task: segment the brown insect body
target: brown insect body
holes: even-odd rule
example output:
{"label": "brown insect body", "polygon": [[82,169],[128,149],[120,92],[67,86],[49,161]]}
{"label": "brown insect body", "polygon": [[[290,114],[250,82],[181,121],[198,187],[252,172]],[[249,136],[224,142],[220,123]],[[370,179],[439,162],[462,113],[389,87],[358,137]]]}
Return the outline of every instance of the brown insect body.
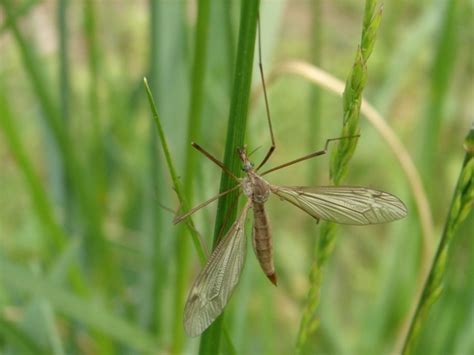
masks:
{"label": "brown insect body", "polygon": [[242,187],[244,194],[251,199],[254,216],[253,233],[252,242],[254,250],[261,267],[265,274],[274,285],[278,285],[273,261],[272,246],[272,237],[267,215],[263,204],[267,201],[270,194],[270,185],[264,180],[253,170],[253,166],[249,160],[244,149],[239,149],[239,156],[243,163],[243,169],[247,175],[242,181]]}
{"label": "brown insect body", "polygon": [[385,192],[363,187],[339,186],[279,186],[271,184],[262,178],[272,172],[327,153],[329,143],[338,140],[356,138],[360,135],[328,139],[323,149],[266,170],[260,171],[275,151],[276,145],[272,127],[261,58],[260,31],[258,27],[259,65],[271,142],[271,146],[256,169],[248,158],[244,147],[237,150],[246,175],[243,179],[237,176],[220,161],[193,141],[192,146],[218,166],[237,183],[234,187],[222,192],[174,219],[174,223],[178,223],[212,202],[240,188],[248,199],[240,214],[214,250],[192,286],[184,311],[184,326],[188,336],[196,336],[202,334],[222,312],[238,282],[243,268],[246,252],[245,225],[248,210],[252,207],[254,216],[252,241],[255,253],[262,269],[271,282],[276,285],[277,281],[273,264],[271,231],[264,206],[271,193],[300,209],[318,221],[323,220],[335,223],[353,225],[366,225],[384,223],[397,220],[407,215],[407,210],[402,201],[395,196]]}

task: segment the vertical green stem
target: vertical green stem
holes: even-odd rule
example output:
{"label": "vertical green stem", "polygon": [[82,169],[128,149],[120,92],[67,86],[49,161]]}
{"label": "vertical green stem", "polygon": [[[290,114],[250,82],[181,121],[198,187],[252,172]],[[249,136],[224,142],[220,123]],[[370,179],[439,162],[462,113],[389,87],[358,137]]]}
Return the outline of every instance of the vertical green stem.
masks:
{"label": "vertical green stem", "polygon": [[[147,319],[146,322],[149,329],[154,333],[159,335],[161,333],[160,324],[162,315],[163,291],[163,287],[166,283],[167,279],[162,258],[163,254],[161,250],[163,246],[163,242],[159,227],[164,221],[163,211],[159,206],[153,194],[162,195],[164,188],[159,182],[161,177],[158,150],[158,140],[155,129],[150,129],[148,157],[149,163],[147,195],[145,199],[145,208],[147,212],[147,231],[143,244],[144,250],[150,257],[152,267],[151,276],[150,294],[149,303],[150,315],[146,315]],[[149,5],[150,25],[149,29],[150,53],[150,84],[151,88],[155,94],[159,92],[159,70],[162,63],[160,59],[160,31],[164,27],[161,22],[160,13],[162,2],[157,0],[150,0]],[[161,132],[161,125],[158,115],[155,124],[159,124],[158,132]],[[167,148],[166,142],[161,141],[165,146]],[[148,286],[144,287],[148,292]],[[153,126],[153,122],[149,123]]]}
{"label": "vertical green stem", "polygon": [[[259,4],[259,0],[243,0],[241,5],[240,24],[234,81],[228,124],[224,162],[225,166],[238,177],[241,171],[239,158],[236,153],[237,148],[244,144],[249,99],[253,66],[256,32]],[[214,235],[214,248],[217,244],[221,229],[227,231],[236,216],[236,210],[231,210],[234,203],[238,197],[236,192],[220,198],[218,205]],[[204,333],[201,339],[200,354],[219,354],[219,348],[222,325],[222,314]],[[228,175],[222,174],[220,186],[220,193],[232,187],[236,183]],[[223,225],[225,219],[227,225]]]}
{"label": "vertical green stem", "polygon": [[[60,113],[66,128],[69,124],[70,104],[70,83],[68,51],[68,39],[67,16],[68,0],[60,0],[58,4],[58,13],[57,13],[59,41],[59,91]],[[72,225],[72,197],[70,193],[70,182],[67,178],[67,176],[63,171],[62,178],[62,195],[65,212],[65,222],[66,230],[71,231]]]}
{"label": "vertical green stem", "polygon": [[[199,0],[197,17],[196,34],[194,48],[194,59],[192,67],[190,105],[188,114],[187,133],[185,144],[186,157],[183,184],[184,193],[188,201],[192,201],[196,164],[196,153],[192,147],[191,142],[198,139],[202,118],[202,110],[204,95],[204,86],[208,40],[208,36],[210,5],[210,0]],[[184,301],[188,282],[189,246],[188,240],[189,236],[184,225],[179,227],[178,234],[176,252],[176,282],[174,302],[175,307],[173,323],[173,335],[172,352],[179,355],[183,350],[184,340],[183,325],[182,325]]]}
{"label": "vertical green stem", "polygon": [[[347,81],[343,97],[343,127],[340,137],[350,137],[359,134],[359,117],[362,94],[367,78],[367,61],[373,49],[377,29],[381,19],[381,9],[376,12],[376,0],[366,0],[360,45],[356,52],[355,62]],[[317,328],[318,321],[315,315],[320,299],[320,292],[323,274],[323,268],[327,260],[332,254],[336,240],[336,225],[332,223],[324,223],[321,227],[320,237],[314,251],[314,257],[309,276],[311,286],[307,296],[296,344],[297,352],[301,353],[308,338]],[[332,151],[330,171],[331,179],[335,185],[339,185],[348,171],[348,165],[357,145],[357,139],[345,139],[340,141],[336,148]]]}
{"label": "vertical green stem", "polygon": [[[461,10],[460,1],[445,1],[443,16],[434,55],[430,76],[431,82],[427,107],[423,122],[421,144],[420,164],[426,188],[431,189],[433,185],[430,182],[435,173],[436,165],[436,157],[439,156],[439,145],[440,133],[443,117],[445,117],[445,109],[448,97],[447,92],[450,88],[449,82],[454,78],[453,71],[455,68],[455,60],[459,42],[458,37],[459,19]],[[436,195],[436,190],[428,191],[428,196]]]}
{"label": "vertical green stem", "polygon": [[88,99],[91,128],[91,148],[89,152],[89,157],[95,168],[94,175],[95,199],[99,205],[106,205],[106,171],[105,152],[101,127],[99,98],[101,90],[99,79],[100,67],[100,47],[97,32],[96,7],[98,5],[92,0],[86,0],[84,3],[84,29],[87,49],[89,76],[90,83],[88,89]]}
{"label": "vertical green stem", "polygon": [[3,115],[0,115],[0,128],[4,135],[6,144],[8,145],[13,156],[26,180],[26,187],[31,199],[34,210],[45,230],[47,252],[47,259],[60,252],[67,243],[67,237],[58,223],[55,218],[53,206],[47,194],[42,185],[41,180],[34,170],[32,162],[29,158],[22,142],[8,103],[4,90],[0,87],[0,111]]}
{"label": "vertical green stem", "polygon": [[409,330],[405,340],[402,354],[407,355],[412,354],[415,343],[419,335],[422,326],[426,318],[431,307],[438,299],[443,290],[443,281],[446,270],[446,265],[450,246],[453,240],[456,230],[468,214],[472,207],[474,200],[474,124],[465,140],[464,147],[466,151],[464,160],[453,196],[444,230],[427,279],[424,286],[422,294],[411,322]]}
{"label": "vertical green stem", "polygon": [[[320,109],[321,101],[321,90],[317,86],[311,85],[309,99],[310,97],[309,108],[309,128],[310,130],[308,146],[309,144],[309,151],[313,151],[316,147],[320,139],[320,120],[321,107]],[[311,24],[312,34],[310,58],[312,63],[317,66],[321,66],[321,61],[322,51],[321,47],[322,43],[322,19],[323,17],[321,13],[323,8],[321,0],[314,0],[312,3],[312,15]],[[310,172],[310,179],[314,181],[315,172],[313,168]]]}
{"label": "vertical green stem", "polygon": [[[321,139],[320,129],[321,127],[321,90],[318,86],[311,85],[309,95],[309,114],[308,118],[309,124],[308,147],[308,151],[314,151]],[[316,66],[321,66],[322,48],[322,32],[323,28],[322,21],[323,17],[321,13],[323,8],[321,0],[314,0],[312,3],[312,8],[311,31],[312,35],[310,53],[311,62]],[[309,165],[309,175],[308,177],[310,184],[316,184],[315,178],[317,174],[315,165]],[[314,230],[314,221],[309,219],[306,228],[309,234]]]}

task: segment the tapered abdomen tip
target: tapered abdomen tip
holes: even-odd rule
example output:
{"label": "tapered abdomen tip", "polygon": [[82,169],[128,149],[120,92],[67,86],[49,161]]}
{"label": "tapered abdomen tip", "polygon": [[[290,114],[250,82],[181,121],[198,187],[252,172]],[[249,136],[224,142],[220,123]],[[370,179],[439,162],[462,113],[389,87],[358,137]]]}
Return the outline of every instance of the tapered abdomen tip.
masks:
{"label": "tapered abdomen tip", "polygon": [[275,273],[274,273],[267,275],[267,276],[272,283],[276,286],[277,286],[277,278]]}

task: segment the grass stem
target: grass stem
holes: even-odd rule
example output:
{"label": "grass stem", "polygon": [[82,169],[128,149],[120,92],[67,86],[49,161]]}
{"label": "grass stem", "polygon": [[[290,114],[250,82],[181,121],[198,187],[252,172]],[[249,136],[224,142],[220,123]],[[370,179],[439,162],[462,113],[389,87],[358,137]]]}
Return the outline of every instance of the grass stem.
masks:
{"label": "grass stem", "polygon": [[[381,19],[381,9],[376,12],[376,0],[367,0],[365,6],[360,47],[357,49],[352,71],[348,78],[343,96],[343,127],[340,137],[349,137],[359,134],[359,117],[362,98],[362,92],[367,79],[367,69],[366,64],[375,43],[376,32]],[[309,275],[310,285],[297,338],[296,347],[297,352],[301,353],[310,335],[316,330],[318,322],[315,315],[320,299],[320,293],[323,274],[322,271],[327,259],[331,256],[336,240],[336,225],[332,223],[323,223],[321,227],[320,236],[314,251],[314,258]],[[353,154],[357,144],[357,139],[340,140],[337,146],[332,152],[331,159],[330,175],[334,185],[339,185],[348,170],[348,164]]]}
{"label": "grass stem", "polygon": [[[236,152],[238,147],[242,147],[244,143],[252,74],[259,4],[259,0],[243,0],[241,7],[239,35],[234,80],[228,124],[224,161],[224,165],[238,177],[241,172],[240,161]],[[238,196],[237,192],[225,196],[219,200],[218,204],[214,237],[214,247],[218,244],[221,230],[226,232],[236,217],[237,211],[232,209]],[[219,353],[220,340],[223,316],[221,315],[202,335],[199,353],[203,355]],[[221,177],[220,192],[230,189],[236,183],[233,179],[223,173]]]}
{"label": "grass stem", "polygon": [[420,334],[420,330],[425,322],[430,308],[439,298],[443,290],[444,278],[450,247],[457,229],[468,214],[472,208],[474,200],[474,124],[464,141],[465,156],[453,196],[442,236],[420,299],[410,325],[403,347],[402,354],[407,355],[412,354],[416,341]]}

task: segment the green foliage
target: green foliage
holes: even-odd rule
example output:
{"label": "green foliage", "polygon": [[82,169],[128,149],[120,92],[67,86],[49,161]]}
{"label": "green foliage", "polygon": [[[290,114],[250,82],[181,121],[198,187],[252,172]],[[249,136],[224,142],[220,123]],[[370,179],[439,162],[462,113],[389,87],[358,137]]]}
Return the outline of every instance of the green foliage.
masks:
{"label": "green foliage", "polygon": [[411,322],[410,328],[403,347],[403,354],[410,354],[414,353],[413,349],[417,338],[419,337],[420,329],[425,321],[430,308],[439,299],[444,287],[444,276],[446,272],[450,246],[455,235],[455,232],[471,210],[474,200],[474,125],[465,140],[464,146],[466,153],[459,176],[457,186],[456,186],[443,233],[426,282],[414,316]]}
{"label": "green foliage", "polygon": [[[259,5],[259,1],[251,0],[243,0],[241,5],[239,35],[237,50],[235,72],[233,82],[232,98],[230,108],[224,157],[223,164],[238,177],[241,171],[240,161],[237,154],[237,148],[244,146],[245,133],[253,67],[253,61]],[[219,199],[214,234],[213,247],[217,246],[219,239],[230,227],[237,214],[236,205],[237,191]],[[222,327],[223,313],[202,335],[199,352],[201,355],[218,353],[220,345],[220,338]],[[235,186],[235,182],[226,174],[222,173],[220,187],[220,192],[224,192]]]}
{"label": "green foliage", "polygon": [[[348,164],[355,150],[359,133],[359,118],[362,95],[367,79],[367,61],[373,49],[375,42],[375,35],[382,16],[381,9],[376,12],[376,1],[367,0],[365,7],[360,47],[356,50],[356,55],[352,70],[347,80],[343,96],[343,128],[340,136],[348,138],[339,141],[337,147],[332,151],[330,175],[333,183],[338,186],[348,170]],[[313,316],[319,304],[320,291],[322,282],[322,268],[332,253],[336,243],[336,225],[332,223],[324,223],[321,228],[320,236],[314,252],[314,259],[310,271],[309,279],[311,284],[304,309],[297,340],[297,351],[301,352],[309,336],[316,330],[318,322]]]}
{"label": "green foliage", "polygon": [[[96,354],[189,353],[216,354],[293,353],[296,339],[304,354],[381,354],[401,352],[404,343],[406,354],[467,354],[473,352],[474,251],[472,247],[473,195],[472,131],[465,143],[466,159],[462,162],[462,140],[472,120],[472,34],[465,24],[473,21],[470,5],[461,1],[411,2],[384,2],[383,19],[376,1],[366,1],[365,8],[353,1],[326,2],[273,0],[228,2],[213,1],[76,1],[0,0],[0,284],[0,354]],[[188,209],[236,184],[191,147],[191,140],[201,144],[238,176],[241,170],[235,147],[247,144],[255,164],[261,161],[270,144],[263,98],[249,101],[251,88],[261,89],[254,52],[257,11],[261,19],[263,60],[277,148],[266,169],[320,149],[326,138],[361,135],[330,145],[328,155],[267,175],[270,182],[285,185],[340,184],[368,186],[397,194],[409,207],[409,217],[394,224],[357,228],[316,223],[307,215],[274,197],[266,204],[274,238],[274,254],[279,283],[277,289],[267,282],[250,250],[239,284],[224,314],[201,339],[190,339],[183,333],[182,314],[187,293],[206,258],[204,249],[210,250],[238,213],[236,194],[231,194],[174,227],[174,214]],[[426,252],[410,185],[386,144],[359,114],[362,93],[381,113],[410,153],[424,182],[434,223],[432,266],[429,276],[421,274],[421,256]],[[272,70],[288,59],[310,58],[334,76],[347,79],[343,100],[326,90]]]}

